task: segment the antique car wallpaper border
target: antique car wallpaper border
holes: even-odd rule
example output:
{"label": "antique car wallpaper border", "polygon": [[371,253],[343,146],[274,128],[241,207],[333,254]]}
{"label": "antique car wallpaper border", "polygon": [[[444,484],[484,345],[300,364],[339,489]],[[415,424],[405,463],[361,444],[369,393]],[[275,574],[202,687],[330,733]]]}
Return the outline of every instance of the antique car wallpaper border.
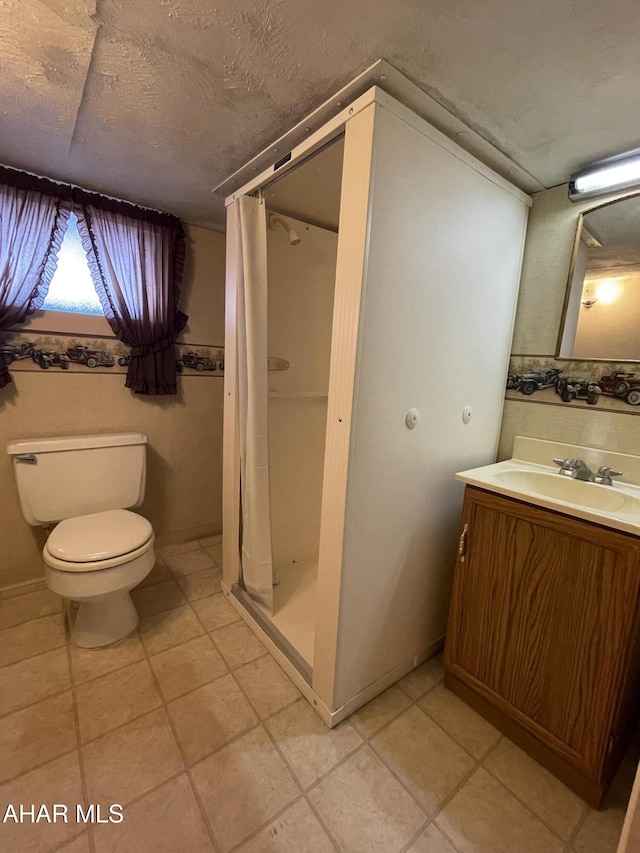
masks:
{"label": "antique car wallpaper border", "polygon": [[510,360],[505,399],[552,405],[568,405],[635,415],[640,415],[640,365],[635,363],[565,360],[544,356],[512,356]]}
{"label": "antique car wallpaper border", "polygon": [[[8,333],[0,336],[0,357],[10,366],[12,371],[35,371],[53,368],[58,370],[83,371],[88,370],[97,374],[107,373],[126,373],[129,360],[129,348],[115,339],[51,335],[26,335],[22,333]],[[186,343],[176,343],[176,364],[178,375],[186,373],[203,376],[220,377],[224,376],[224,346],[202,346]]]}

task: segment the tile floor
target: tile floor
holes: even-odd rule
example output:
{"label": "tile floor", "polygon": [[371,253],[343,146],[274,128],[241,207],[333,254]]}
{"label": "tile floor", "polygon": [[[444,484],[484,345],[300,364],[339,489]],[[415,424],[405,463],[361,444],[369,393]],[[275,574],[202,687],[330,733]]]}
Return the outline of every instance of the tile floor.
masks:
{"label": "tile floor", "polygon": [[[220,593],[220,541],[212,538],[162,550],[155,570],[133,594],[142,619],[137,634],[108,649],[89,651],[73,648],[66,635],[60,600],[43,589],[0,597],[0,812],[11,804],[68,804],[70,823],[0,824],[0,850],[15,853],[59,850],[68,853],[230,853],[377,853],[614,853],[637,760],[637,752],[628,756],[602,811],[594,812],[443,687],[440,660],[430,660],[332,731],[326,728]],[[75,804],[100,804],[103,818],[111,804],[123,805],[124,822],[87,826],[75,823]]]}

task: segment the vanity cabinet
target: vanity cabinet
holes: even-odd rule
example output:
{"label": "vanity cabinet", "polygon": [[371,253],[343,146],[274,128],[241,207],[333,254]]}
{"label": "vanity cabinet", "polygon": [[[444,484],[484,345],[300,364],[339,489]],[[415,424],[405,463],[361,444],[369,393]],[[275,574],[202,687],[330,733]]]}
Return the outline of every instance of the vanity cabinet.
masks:
{"label": "vanity cabinet", "polygon": [[640,540],[633,536],[467,485],[445,652],[445,685],[591,804],[598,807],[617,767],[635,723],[640,682],[638,623],[640,583]]}

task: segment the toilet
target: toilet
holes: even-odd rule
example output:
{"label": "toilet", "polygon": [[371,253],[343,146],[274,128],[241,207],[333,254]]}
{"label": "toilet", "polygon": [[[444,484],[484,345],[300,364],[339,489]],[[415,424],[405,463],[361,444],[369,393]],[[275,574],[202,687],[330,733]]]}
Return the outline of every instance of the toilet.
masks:
{"label": "toilet", "polygon": [[116,433],[104,435],[74,436],[11,441],[6,450],[12,458],[22,512],[28,524],[35,526],[56,525],[49,535],[42,553],[45,566],[45,584],[54,592],[68,600],[67,612],[71,636],[76,645],[83,648],[95,648],[112,644],[130,634],[137,627],[138,615],[129,592],[147,576],[155,562],[153,527],[145,518],[128,508],[140,506],[145,494],[147,437],[139,433]]}

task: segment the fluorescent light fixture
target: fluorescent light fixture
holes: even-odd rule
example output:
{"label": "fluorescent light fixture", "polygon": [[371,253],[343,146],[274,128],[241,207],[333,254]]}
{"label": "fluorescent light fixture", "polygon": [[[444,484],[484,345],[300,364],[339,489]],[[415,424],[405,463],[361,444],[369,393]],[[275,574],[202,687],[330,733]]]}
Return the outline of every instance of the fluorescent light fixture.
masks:
{"label": "fluorescent light fixture", "polygon": [[575,201],[608,193],[618,190],[629,189],[640,185],[640,155],[635,151],[633,155],[595,165],[571,177],[569,185],[569,199]]}

